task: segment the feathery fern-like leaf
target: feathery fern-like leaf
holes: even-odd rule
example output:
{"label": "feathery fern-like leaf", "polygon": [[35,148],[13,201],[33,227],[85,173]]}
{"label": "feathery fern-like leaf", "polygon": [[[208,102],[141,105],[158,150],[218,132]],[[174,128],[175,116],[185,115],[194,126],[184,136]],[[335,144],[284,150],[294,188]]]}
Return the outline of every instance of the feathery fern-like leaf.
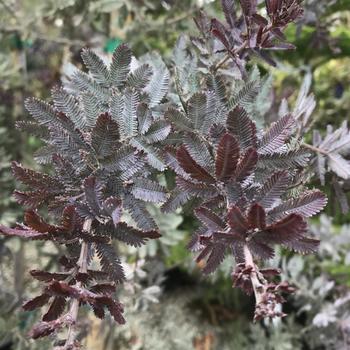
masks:
{"label": "feathery fern-like leaf", "polygon": [[104,86],[108,86],[110,81],[110,74],[108,68],[102,59],[94,52],[90,49],[86,48],[82,50],[81,56],[85,65],[94,79],[96,81],[100,84]]}
{"label": "feathery fern-like leaf", "polygon": [[120,44],[114,52],[112,58],[112,62],[110,66],[110,78],[113,85],[119,88],[123,87],[128,75],[130,71],[130,67],[132,54],[130,48],[125,44]]}
{"label": "feathery fern-like leaf", "polygon": [[119,140],[119,128],[117,123],[112,119],[110,115],[106,114],[99,115],[99,117],[94,128],[91,133],[91,144],[96,153],[99,158],[104,158],[113,154],[117,149],[120,145]]}
{"label": "feathery fern-like leaf", "polygon": [[243,150],[251,146],[255,147],[257,142],[256,137],[256,127],[253,121],[249,117],[247,113],[244,109],[240,107],[236,107],[236,108],[229,112],[226,122],[227,128],[238,140],[241,148]]}
{"label": "feathery fern-like leaf", "polygon": [[161,203],[165,201],[167,197],[166,195],[165,188],[157,183],[147,179],[143,179],[139,178],[134,180],[134,184],[131,191],[135,198],[143,200],[146,202]]}
{"label": "feathery fern-like leaf", "polygon": [[284,202],[270,211],[269,214],[273,218],[294,213],[307,218],[312,216],[316,214],[322,210],[326,206],[327,202],[327,197],[320,191],[316,190],[305,194],[295,199],[290,199]]}
{"label": "feathery fern-like leaf", "polygon": [[270,154],[274,153],[285,144],[286,140],[290,135],[292,131],[293,126],[295,125],[295,121],[292,115],[288,114],[280,119],[274,123],[272,125],[265,133],[259,145],[259,154]]}
{"label": "feathery fern-like leaf", "polygon": [[153,74],[152,68],[147,64],[144,64],[139,67],[135,69],[132,73],[130,73],[125,84],[129,87],[141,90],[142,89],[146,87],[150,80]]}
{"label": "feathery fern-like leaf", "polygon": [[100,260],[101,265],[104,272],[107,272],[111,279],[117,283],[122,283],[125,279],[125,274],[119,258],[117,255],[113,246],[109,244],[97,243],[96,248],[97,255]]}
{"label": "feathery fern-like leaf", "polygon": [[177,159],[179,163],[184,170],[186,172],[192,177],[197,180],[204,182],[214,183],[215,179],[203,168],[194,160],[184,146],[183,146],[178,149],[177,154]]}
{"label": "feathery fern-like leaf", "polygon": [[216,175],[217,179],[225,182],[231,179],[235,175],[235,171],[237,166],[237,164],[239,157],[239,146],[238,142],[235,137],[228,133],[225,133],[222,137],[218,145],[216,157],[216,162],[215,166],[216,170]]}
{"label": "feathery fern-like leaf", "polygon": [[150,127],[147,132],[144,136],[148,143],[152,144],[158,142],[163,141],[167,138],[170,133],[171,129],[171,127],[167,122],[163,120],[159,120],[159,121],[154,122]]}
{"label": "feathery fern-like leaf", "polygon": [[266,182],[263,186],[256,199],[264,208],[272,208],[279,201],[281,197],[286,191],[290,182],[290,177],[287,171],[281,171],[273,174]]}
{"label": "feathery fern-like leaf", "polygon": [[67,115],[74,124],[76,128],[84,130],[87,124],[85,116],[83,112],[80,107],[78,100],[74,96],[70,94],[62,88],[54,88],[52,91],[52,95],[55,107],[59,111]]}

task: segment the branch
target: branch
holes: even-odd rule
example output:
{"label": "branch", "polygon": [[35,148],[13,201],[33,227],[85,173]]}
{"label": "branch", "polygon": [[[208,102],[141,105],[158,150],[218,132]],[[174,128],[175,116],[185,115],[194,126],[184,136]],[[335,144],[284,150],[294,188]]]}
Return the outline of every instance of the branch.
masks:
{"label": "branch", "polygon": [[244,248],[244,252],[245,262],[246,268],[249,268],[251,270],[250,275],[250,279],[252,283],[253,288],[256,302],[256,305],[260,304],[263,298],[263,294],[264,290],[263,285],[259,279],[258,274],[258,268],[255,264],[253,258],[253,257],[247,245],[245,245]]}
{"label": "branch", "polygon": [[[70,325],[68,330],[68,334],[66,342],[63,348],[65,350],[69,350],[74,349],[74,345],[76,336],[76,326],[78,318],[79,304],[79,299],[74,299],[71,304],[70,310],[68,316]],[[83,273],[87,273],[88,263],[87,259],[88,255],[88,250],[89,246],[87,242],[82,242],[79,260],[77,261],[78,268],[78,272]],[[84,223],[83,230],[86,232],[90,232],[91,228],[92,220],[88,218]],[[76,287],[80,288],[82,286],[82,282],[77,282]]]}
{"label": "branch", "polygon": [[[244,257],[245,263],[237,265],[236,270],[233,275],[234,284],[242,287],[247,293],[254,292],[255,300],[255,306],[254,321],[258,321],[265,318],[269,318],[272,319],[278,317],[285,317],[284,313],[280,311],[278,306],[285,301],[280,292],[290,293],[294,292],[295,289],[286,282],[281,282],[277,284],[267,281],[264,276],[264,270],[260,270],[258,266],[254,262],[253,257],[248,246],[246,244],[243,249],[244,251]],[[272,270],[275,275],[279,275],[280,271],[276,269],[269,269],[270,273]],[[249,281],[250,285],[246,283]]]}

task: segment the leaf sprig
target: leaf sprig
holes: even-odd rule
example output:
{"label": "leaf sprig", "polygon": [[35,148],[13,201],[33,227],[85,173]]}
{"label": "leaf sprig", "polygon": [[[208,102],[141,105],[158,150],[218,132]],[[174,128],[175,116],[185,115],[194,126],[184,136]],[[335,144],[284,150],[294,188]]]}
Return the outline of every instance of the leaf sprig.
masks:
{"label": "leaf sprig", "polygon": [[[116,249],[116,243],[124,243],[137,248],[160,236],[157,225],[147,209],[147,202],[161,205],[163,212],[172,212],[190,201],[200,225],[188,245],[190,250],[198,254],[196,260],[206,262],[202,272],[208,274],[214,272],[228,253],[236,262],[231,276],[233,285],[256,297],[255,320],[284,316],[277,306],[283,302],[282,293],[294,291],[288,283],[277,281],[280,270],[264,268],[262,262],[273,257],[276,245],[305,254],[315,252],[319,242],[308,235],[306,219],[320,212],[328,201],[320,190],[311,190],[305,187],[307,171],[314,148],[327,149],[328,163],[340,172],[334,158],[337,153],[329,145],[332,133],[323,140],[317,137],[314,146],[306,147],[301,138],[300,115],[310,114],[298,111],[282,113],[281,118],[266,128],[256,119],[269,109],[268,93],[269,80],[261,77],[258,69],[247,70],[246,65],[250,54],[257,54],[273,65],[273,60],[264,50],[292,48],[285,40],[282,30],[301,15],[302,9],[297,0],[270,0],[265,2],[267,17],[258,13],[257,1],[242,0],[240,17],[232,0],[222,0],[222,6],[226,20],[226,25],[201,13],[195,20],[202,36],[190,40],[180,37],[174,53],[171,85],[169,70],[158,55],[147,55],[136,61],[127,45],[123,44],[116,49],[109,65],[90,49],[83,50],[82,57],[89,73],[76,70],[64,87],[52,89],[53,105],[33,98],[26,100],[26,106],[35,121],[18,123],[19,127],[41,138],[45,146],[35,154],[37,162],[53,166],[50,174],[30,170],[17,163],[13,163],[13,175],[30,190],[14,192],[15,199],[27,209],[24,221],[13,228],[0,226],[1,234],[29,239],[49,241],[65,246],[65,254],[59,259],[60,271],[31,270],[31,276],[44,283],[42,293],[24,304],[26,311],[47,306],[41,322],[32,329],[31,337],[38,338],[68,329],[67,335],[56,343],[66,350],[80,347],[76,336],[79,305],[89,305],[97,317],[103,318],[107,311],[117,323],[124,323],[123,308],[115,294],[116,288],[125,278],[122,260]],[[176,173],[176,186],[171,192],[159,183],[157,175],[167,169]],[[337,147],[342,148],[349,135],[343,129],[335,135]],[[52,220],[46,220],[39,214],[42,208],[47,209]],[[123,220],[125,212],[129,214],[135,223],[133,227]],[[305,110],[310,111],[314,105],[308,101]],[[92,268],[92,261],[98,262],[99,268]],[[231,57],[235,66],[226,64]],[[169,85],[174,89],[168,94]],[[238,79],[234,66],[240,74]]]}

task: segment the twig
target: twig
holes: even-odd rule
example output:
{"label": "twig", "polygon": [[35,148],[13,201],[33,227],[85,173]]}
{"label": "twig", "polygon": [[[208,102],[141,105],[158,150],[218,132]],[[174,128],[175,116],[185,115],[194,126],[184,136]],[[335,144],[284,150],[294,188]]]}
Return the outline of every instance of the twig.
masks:
{"label": "twig", "polygon": [[[71,304],[69,313],[70,325],[68,331],[67,339],[64,347],[62,348],[65,350],[69,350],[74,349],[74,344],[76,336],[76,325],[78,317],[79,305],[79,299],[74,299]],[[77,263],[79,270],[77,270],[81,273],[86,273],[88,265],[87,259],[88,253],[88,243],[82,242],[79,260]],[[92,220],[88,218],[84,223],[83,230],[86,232],[90,232],[91,228]],[[78,282],[76,285],[77,288],[80,288],[82,286],[82,282]]]}
{"label": "twig", "polygon": [[260,281],[259,276],[258,278],[257,268],[254,262],[253,257],[247,245],[244,245],[244,254],[246,267],[252,267],[252,270],[250,274],[250,278],[252,283],[253,288],[256,302],[256,305],[260,304],[262,300],[264,289],[262,284]]}
{"label": "twig", "polygon": [[217,65],[214,69],[214,72],[216,72],[224,65],[225,65],[230,58],[234,59],[234,56],[239,54],[247,47],[248,43],[248,41],[245,41],[242,45],[235,50],[231,50],[233,51],[229,53],[232,55],[229,55],[223,58]]}
{"label": "twig", "polygon": [[326,151],[322,149],[306,143],[302,143],[302,146],[311,150],[314,152],[322,154],[326,156],[328,156],[329,153]]}

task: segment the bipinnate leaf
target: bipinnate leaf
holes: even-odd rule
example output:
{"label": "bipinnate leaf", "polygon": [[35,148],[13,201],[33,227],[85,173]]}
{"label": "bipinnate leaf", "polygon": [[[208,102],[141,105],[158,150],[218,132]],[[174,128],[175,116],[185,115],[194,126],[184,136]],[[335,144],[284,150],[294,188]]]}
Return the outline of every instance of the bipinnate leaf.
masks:
{"label": "bipinnate leaf", "polygon": [[124,84],[130,71],[131,57],[132,56],[130,48],[126,44],[122,44],[117,47],[113,54],[112,61],[110,68],[110,78],[112,83],[120,89]]}
{"label": "bipinnate leaf", "polygon": [[235,5],[234,0],[221,0],[221,6],[225,16],[227,22],[232,29],[235,25]]}
{"label": "bipinnate leaf", "polygon": [[226,123],[228,131],[235,136],[239,142],[240,148],[243,150],[251,146],[255,147],[257,142],[256,135],[256,127],[253,121],[249,117],[245,109],[241,107],[237,107],[229,112]]}
{"label": "bipinnate leaf", "polygon": [[171,129],[171,127],[167,122],[163,120],[159,120],[159,121],[154,122],[149,128],[147,132],[145,133],[145,137],[148,143],[154,143],[158,142],[163,141],[167,138],[170,133]]}
{"label": "bipinnate leaf", "polygon": [[237,182],[242,182],[248,177],[249,177],[256,167],[258,160],[258,154],[255,148],[251,147],[246,150],[246,151],[241,157],[238,163],[236,170],[235,177]]}
{"label": "bipinnate leaf", "polygon": [[98,298],[96,298],[98,303],[106,307],[115,321],[119,324],[125,324],[125,320],[122,314],[124,310],[122,305],[111,298],[106,296],[102,296]]}
{"label": "bipinnate leaf", "polygon": [[214,35],[225,47],[230,52],[232,47],[229,41],[230,40],[226,32],[226,29],[224,25],[218,19],[214,18],[212,18],[210,24],[210,28],[212,35]]}
{"label": "bipinnate leaf", "polygon": [[127,89],[124,94],[124,108],[122,114],[122,122],[121,126],[124,134],[127,137],[136,136],[138,127],[137,113],[137,109],[140,98],[138,92],[133,90]]}
{"label": "bipinnate leaf", "polygon": [[216,162],[215,166],[216,170],[216,175],[217,179],[225,182],[231,179],[235,175],[235,171],[237,166],[237,164],[239,157],[239,146],[238,142],[235,137],[228,133],[225,133],[222,137],[218,145],[216,157]]}
{"label": "bipinnate leaf", "polygon": [[86,117],[81,107],[80,107],[78,99],[73,95],[69,93],[63,88],[52,88],[52,94],[53,100],[55,107],[58,111],[63,113],[68,116],[70,120],[71,120],[78,129],[84,130],[87,126],[87,122]]}
{"label": "bipinnate leaf", "polygon": [[13,194],[13,196],[17,202],[27,208],[32,209],[36,209],[39,207],[49,199],[52,197],[46,190],[41,190],[28,192],[24,192],[16,190],[15,190]]}
{"label": "bipinnate leaf", "polygon": [[112,219],[114,226],[118,226],[117,225],[120,221],[122,213],[122,202],[119,198],[113,197],[108,197],[103,203],[103,208],[104,210]]}
{"label": "bipinnate leaf", "polygon": [[[231,110],[234,108],[241,107],[246,110],[250,110],[256,99],[259,94],[261,87],[260,79],[253,78],[255,79],[251,79],[242,86],[239,91],[236,92],[231,98],[228,103],[229,109]],[[255,125],[252,121],[252,124],[255,128]],[[242,121],[246,119],[245,117]]]}
{"label": "bipinnate leaf", "polygon": [[24,221],[27,226],[32,229],[38,232],[43,233],[50,233],[54,234],[58,232],[59,228],[56,226],[51,225],[45,222],[43,218],[39,216],[39,215],[36,211],[30,210],[26,210],[24,216]]}
{"label": "bipinnate leaf", "polygon": [[[164,171],[166,169],[166,165],[162,155],[160,151],[152,145],[147,142],[143,139],[139,138],[134,138],[131,142],[132,145],[138,150],[145,153],[147,162],[150,166],[160,171]],[[134,167],[136,166],[135,164]]]}
{"label": "bipinnate leaf", "polygon": [[[96,81],[88,74],[80,70],[76,70],[71,77],[71,86],[73,89],[81,94],[81,97],[88,96],[94,100],[94,104],[98,103],[98,105],[102,106],[102,103],[107,103],[110,97],[110,92],[108,88],[103,86]],[[85,117],[91,120],[92,118],[85,113]],[[82,101],[84,105],[87,101]]]}
{"label": "bipinnate leaf", "polygon": [[304,237],[292,242],[288,242],[284,244],[285,247],[296,252],[303,254],[307,254],[316,253],[318,249],[320,242],[319,240],[311,238],[305,237]]}
{"label": "bipinnate leaf", "polygon": [[128,211],[132,218],[137,224],[138,227],[144,230],[149,231],[157,230],[157,226],[154,220],[148,211],[146,207],[146,203],[142,201],[137,199],[131,194],[125,197],[123,201],[124,208]]}
{"label": "bipinnate leaf", "polygon": [[285,144],[287,138],[291,135],[294,124],[295,126],[295,121],[292,115],[288,114],[283,117],[274,123],[272,125],[265,133],[259,145],[259,154],[270,154],[274,153]]}
{"label": "bipinnate leaf", "polygon": [[193,182],[184,178],[180,176],[176,176],[176,184],[180,190],[192,196],[200,198],[210,198],[214,197],[218,195],[218,191],[217,190],[214,186],[210,185],[208,186],[207,184],[198,182]]}
{"label": "bipinnate leaf", "polygon": [[169,87],[170,76],[169,71],[166,66],[159,54],[153,54],[148,54],[144,56],[144,61],[146,60],[147,62],[152,68],[153,73],[149,83],[147,85],[144,90],[148,94],[149,100],[149,105],[151,109],[161,103],[168,91]]}
{"label": "bipinnate leaf", "polygon": [[57,179],[50,176],[49,175],[25,168],[17,162],[12,162],[12,172],[15,178],[19,181],[28,186],[33,190],[35,189],[40,190],[45,190],[49,192],[53,192],[53,193],[61,191],[62,185]]}
{"label": "bipinnate leaf", "polygon": [[210,129],[209,131],[210,139],[216,150],[217,148],[217,147],[222,136],[226,133],[226,129],[224,125],[222,124],[213,124]]}
{"label": "bipinnate leaf", "polygon": [[60,124],[60,122],[58,118],[58,115],[51,105],[38,99],[32,98],[30,98],[25,101],[25,106],[26,108],[32,116],[39,124],[43,125],[48,126],[52,124]]}
{"label": "bipinnate leaf", "polygon": [[124,242],[129,245],[136,247],[140,247],[143,245],[145,245],[148,239],[156,239],[161,237],[160,233],[155,230],[149,231],[145,231],[139,230],[133,227],[128,226],[126,223],[120,223],[116,229],[112,232],[112,238],[120,240]]}
{"label": "bipinnate leaf", "polygon": [[188,192],[180,191],[173,191],[165,202],[162,206],[162,212],[167,213],[171,213],[185,204],[193,197]]}
{"label": "bipinnate leaf", "polygon": [[199,181],[204,182],[214,183],[215,179],[203,168],[197,163],[194,160],[184,146],[182,146],[177,150],[177,154],[176,156],[178,161],[180,165],[186,173],[187,173],[193,178]]}
{"label": "bipinnate leaf", "polygon": [[56,280],[58,281],[67,279],[68,276],[69,278],[69,273],[67,272],[53,273],[45,271],[39,270],[31,270],[30,272],[31,276],[39,281],[48,282],[53,281],[51,280]]}
{"label": "bipinnate leaf", "polygon": [[186,149],[195,162],[205,169],[208,173],[213,173],[215,169],[215,164],[208,145],[197,135],[192,133],[187,133],[183,138],[183,142]]}
{"label": "bipinnate leaf", "polygon": [[255,229],[264,229],[266,226],[266,214],[264,209],[260,204],[256,203],[251,206],[251,207],[248,214],[248,219],[247,217],[250,227],[251,227]]}
{"label": "bipinnate leaf", "polygon": [[44,293],[26,302],[22,305],[23,309],[27,311],[32,311],[38,308],[42,307],[47,304],[51,297],[49,294],[46,294]]}
{"label": "bipinnate leaf", "polygon": [[184,171],[176,157],[177,150],[174,147],[168,146],[165,148],[164,157],[165,161],[168,167],[174,171],[175,173],[183,178],[188,180],[190,179],[190,175],[186,172]]}
{"label": "bipinnate leaf", "polygon": [[165,188],[157,183],[147,179],[140,178],[134,180],[134,184],[131,191],[136,199],[140,199],[146,202],[161,203],[165,201],[167,197]]}
{"label": "bipinnate leaf", "polygon": [[263,260],[268,260],[273,258],[275,254],[274,249],[267,244],[261,242],[253,239],[249,241],[247,245],[249,249],[253,255],[254,256]]}
{"label": "bipinnate leaf", "polygon": [[303,149],[299,149],[295,150],[290,150],[286,152],[276,152],[272,154],[259,154],[259,167],[267,169],[276,169],[283,170],[291,168],[300,168],[304,167],[308,165],[310,160],[310,153]]}
{"label": "bipinnate leaf", "polygon": [[120,147],[114,154],[101,161],[101,162],[106,169],[111,172],[120,172],[120,177],[121,175],[122,180],[128,180],[144,167],[145,162],[142,158],[140,153],[134,147],[127,145]]}
{"label": "bipinnate leaf", "polygon": [[8,236],[14,236],[27,239],[38,240],[49,240],[51,236],[47,233],[43,233],[32,230],[24,226],[23,227],[13,228],[9,228],[3,225],[0,225],[0,231],[3,235]]}
{"label": "bipinnate leaf", "polygon": [[116,291],[116,287],[114,283],[99,283],[90,287],[89,290],[95,293],[102,294],[112,294]]}
{"label": "bipinnate leaf", "polygon": [[288,200],[284,202],[280,205],[276,207],[269,212],[269,216],[274,218],[293,213],[300,215],[306,218],[310,217],[316,214],[322,210],[326,206],[327,202],[327,198],[322,192],[318,190],[314,190],[302,195],[298,198]]}
{"label": "bipinnate leaf", "polygon": [[120,222],[116,227],[110,223],[104,224],[100,224],[96,229],[99,233],[104,235],[109,236],[113,239],[122,241],[128,245],[135,247],[140,247],[146,243],[148,239],[155,239],[161,237],[160,233],[155,230],[145,231],[129,226],[124,222]]}
{"label": "bipinnate leaf", "polygon": [[216,214],[212,211],[204,207],[200,207],[195,210],[195,213],[196,217],[212,231],[224,231],[226,227],[226,225],[224,221]]}
{"label": "bipinnate leaf", "polygon": [[349,179],[350,177],[350,162],[344,158],[344,157],[337,153],[328,153],[328,164],[331,169],[340,177],[344,179]]}
{"label": "bipinnate leaf", "polygon": [[136,115],[137,115],[138,123],[138,129],[139,133],[143,135],[148,131],[151,126],[153,122],[152,112],[150,110],[147,104],[145,103],[140,103],[137,108]]}
{"label": "bipinnate leaf", "polygon": [[249,229],[249,224],[239,208],[235,206],[232,206],[228,211],[227,216],[227,220],[230,227],[232,231],[241,234],[245,234]]}
{"label": "bipinnate leaf", "polygon": [[257,234],[256,238],[259,242],[273,244],[287,244],[298,240],[304,237],[307,230],[307,224],[304,220],[302,216],[295,214],[290,214],[290,215],[266,228],[263,232]]}
{"label": "bipinnate leaf", "polygon": [[223,261],[225,257],[225,254],[226,248],[224,244],[215,244],[212,248],[211,246],[211,251],[206,263],[205,267],[203,269],[203,273],[205,274],[209,274],[214,272]]}
{"label": "bipinnate leaf", "polygon": [[101,204],[102,198],[102,186],[100,182],[94,176],[90,176],[84,180],[84,187],[85,199],[88,206],[94,215],[99,215],[101,209],[102,203]]}
{"label": "bipinnate leaf", "polygon": [[[88,148],[81,131],[75,127],[74,123],[68,118],[65,114],[57,112],[51,105],[43,101],[34,98],[30,98],[25,101],[25,105],[27,109],[35,120],[41,125],[49,127],[50,131],[53,135],[57,134],[66,135],[67,140],[66,141],[69,145],[71,147],[75,146],[78,149],[83,149],[87,150]],[[51,137],[51,140],[56,146],[58,141]],[[64,145],[66,150],[67,145]]]}
{"label": "bipinnate leaf", "polygon": [[118,283],[122,283],[125,279],[125,274],[119,258],[117,255],[113,246],[109,244],[97,243],[96,248],[97,256],[99,257],[102,268],[104,272],[107,272],[110,277],[114,282]]}
{"label": "bipinnate leaf", "polygon": [[41,322],[35,325],[29,333],[28,335],[32,338],[34,339],[38,339],[49,335],[60,329],[63,325],[61,324],[63,323],[58,320],[54,320],[56,321],[46,322]]}
{"label": "bipinnate leaf", "polygon": [[206,117],[207,103],[207,99],[206,94],[202,93],[196,93],[189,99],[187,108],[188,110],[188,117],[191,121],[193,124],[195,130],[200,130]]}
{"label": "bipinnate leaf", "polygon": [[42,320],[46,322],[53,321],[57,319],[64,312],[66,304],[66,300],[64,297],[58,296],[53,299],[53,300],[48,310],[43,316]]}
{"label": "bipinnate leaf", "polygon": [[264,208],[268,209],[273,207],[277,203],[281,200],[281,196],[286,192],[290,183],[290,177],[287,171],[280,171],[273,174],[264,184],[261,190],[258,194],[256,199]]}
{"label": "bipinnate leaf", "polygon": [[107,157],[111,155],[120,147],[119,138],[120,138],[118,125],[111,117],[108,113],[104,113],[98,117],[96,124],[93,129],[91,133],[91,144],[96,153],[96,154],[99,159]]}
{"label": "bipinnate leaf", "polygon": [[137,68],[131,73],[129,75],[126,82],[127,86],[137,89],[142,89],[146,87],[150,80],[153,74],[152,68],[147,64],[143,64]]}
{"label": "bipinnate leaf", "polygon": [[86,48],[82,50],[81,56],[83,60],[85,65],[88,69],[90,73],[95,80],[97,82],[102,85],[108,86],[108,85],[110,81],[110,73],[107,66],[106,65],[102,59],[94,52],[90,49]]}
{"label": "bipinnate leaf", "polygon": [[170,122],[178,129],[192,132],[193,128],[193,124],[192,122],[187,116],[177,109],[170,107],[165,113],[165,114],[164,118]]}
{"label": "bipinnate leaf", "polygon": [[257,0],[240,0],[240,2],[244,15],[249,17],[256,13],[257,9],[257,4],[258,4]]}

